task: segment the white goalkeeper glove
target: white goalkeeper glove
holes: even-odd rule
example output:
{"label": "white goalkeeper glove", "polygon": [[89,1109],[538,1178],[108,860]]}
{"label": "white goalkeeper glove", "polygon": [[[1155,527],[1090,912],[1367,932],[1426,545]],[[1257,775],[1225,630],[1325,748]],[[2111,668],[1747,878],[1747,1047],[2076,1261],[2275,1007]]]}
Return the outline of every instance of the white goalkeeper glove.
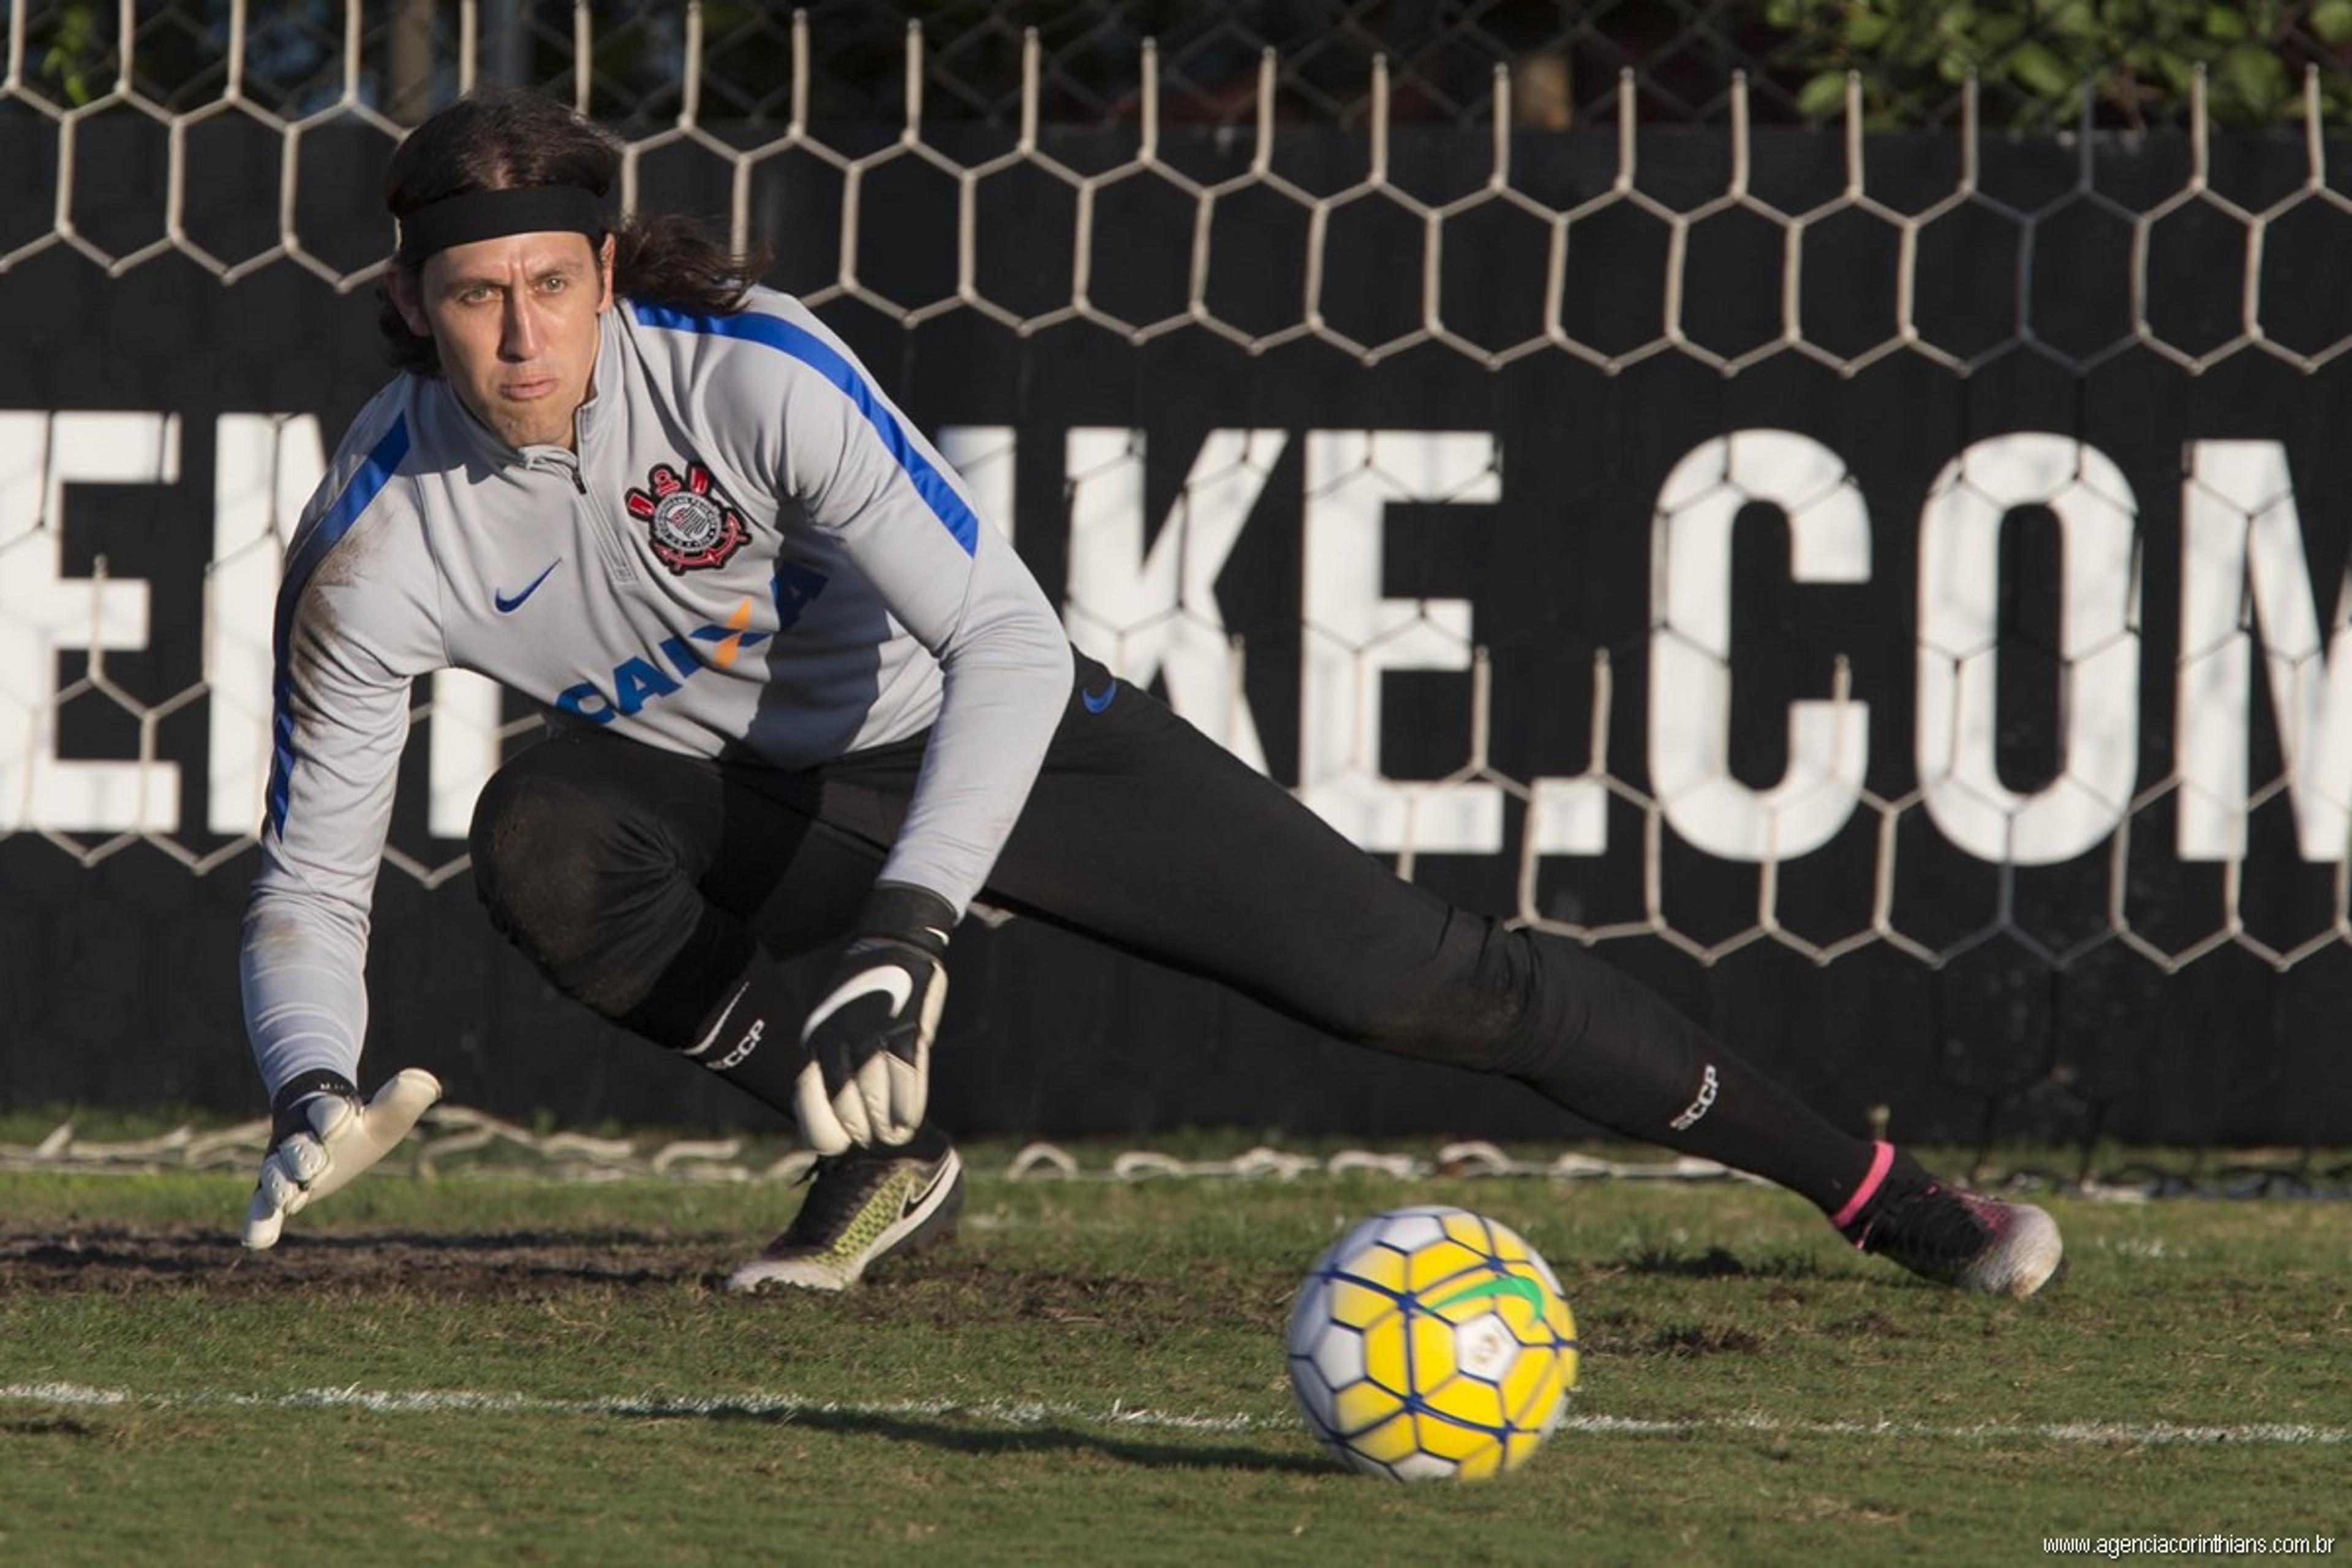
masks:
{"label": "white goalkeeper glove", "polygon": [[273,1144],[263,1160],[243,1233],[243,1246],[258,1251],[276,1245],[286,1218],[336,1191],[388,1153],[441,1096],[443,1087],[430,1072],[412,1068],[399,1072],[362,1103],[350,1081],[329,1070],[302,1074],[279,1091],[275,1107]]}
{"label": "white goalkeeper glove", "polygon": [[853,1146],[903,1143],[913,1136],[926,1114],[929,1051],[948,989],[943,957],[956,916],[948,902],[927,890],[901,884],[878,884],[868,899],[856,931],[803,1028],[803,1064],[796,1079],[794,1110],[804,1142],[821,1155],[840,1154]]}

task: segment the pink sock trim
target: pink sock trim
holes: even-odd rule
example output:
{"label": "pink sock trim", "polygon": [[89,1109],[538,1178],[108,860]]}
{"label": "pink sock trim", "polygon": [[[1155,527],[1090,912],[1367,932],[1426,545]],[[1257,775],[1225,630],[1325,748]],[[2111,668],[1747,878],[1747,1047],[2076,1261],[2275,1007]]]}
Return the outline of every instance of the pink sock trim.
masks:
{"label": "pink sock trim", "polygon": [[1831,1217],[1832,1226],[1843,1230],[1851,1223],[1881,1185],[1891,1166],[1895,1152],[1891,1144],[1884,1141],[1874,1141],[1874,1152],[1868,1171],[1860,1185],[1843,1206]]}

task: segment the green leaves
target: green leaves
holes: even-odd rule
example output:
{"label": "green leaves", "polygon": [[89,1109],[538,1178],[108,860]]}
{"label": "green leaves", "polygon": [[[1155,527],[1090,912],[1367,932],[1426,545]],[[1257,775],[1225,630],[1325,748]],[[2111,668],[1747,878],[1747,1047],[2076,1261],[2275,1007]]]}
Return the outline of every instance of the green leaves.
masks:
{"label": "green leaves", "polygon": [[1843,70],[1830,70],[1819,74],[1807,80],[1799,90],[1797,100],[1799,112],[1809,120],[1821,121],[1831,119],[1843,111],[1848,74]]}
{"label": "green leaves", "polygon": [[96,5],[89,0],[77,0],[58,7],[52,17],[52,29],[39,56],[39,78],[55,84],[67,103],[77,108],[89,102],[97,96],[107,43],[100,31]]}
{"label": "green leaves", "polygon": [[2231,49],[2223,61],[2221,79],[2256,119],[2274,119],[2278,106],[2293,97],[2294,89],[2284,64],[2277,54],[2257,45],[2248,44]]}
{"label": "green leaves", "polygon": [[1988,117],[2020,126],[2063,124],[2078,114],[2086,90],[2105,115],[2130,124],[2184,107],[2201,69],[2209,112],[2223,125],[2264,126],[2300,117],[2304,68],[2319,66],[2323,115],[2333,121],[2352,115],[2352,0],[1993,0],[1937,5],[1929,0],[1767,0],[1764,16],[1791,36],[1777,55],[1801,73],[1795,105],[1803,117],[1820,122],[1843,113],[1845,70],[1859,71],[1874,121],[1943,110],[1972,72],[1979,83]]}
{"label": "green leaves", "polygon": [[2038,40],[2027,40],[2010,56],[2009,68],[2017,79],[2039,95],[2053,98],[2062,96],[2074,87],[2080,79],[2057,51]]}

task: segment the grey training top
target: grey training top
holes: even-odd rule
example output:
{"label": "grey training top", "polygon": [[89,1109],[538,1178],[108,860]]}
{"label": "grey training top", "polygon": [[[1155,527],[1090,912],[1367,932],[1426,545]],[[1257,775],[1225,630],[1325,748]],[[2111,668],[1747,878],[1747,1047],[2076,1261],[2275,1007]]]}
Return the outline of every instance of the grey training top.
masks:
{"label": "grey training top", "polygon": [[1068,694],[1072,656],[1054,607],[946,463],[881,393],[852,353],[796,299],[761,289],[739,315],[706,315],[623,300],[604,314],[591,395],[575,417],[576,448],[509,447],[463,407],[444,379],[402,374],[355,420],[297,528],[276,613],[273,755],[259,872],[246,922],[241,972],[248,1030],[268,1090],[313,1068],[356,1077],[366,1014],[362,979],[372,894],[386,836],[415,677],[452,665],[487,675],[546,705],[554,722],[595,725],[671,752],[800,767],[934,730],[908,816],[880,876],[933,890],[961,911],[980,889],[1022,807]]}

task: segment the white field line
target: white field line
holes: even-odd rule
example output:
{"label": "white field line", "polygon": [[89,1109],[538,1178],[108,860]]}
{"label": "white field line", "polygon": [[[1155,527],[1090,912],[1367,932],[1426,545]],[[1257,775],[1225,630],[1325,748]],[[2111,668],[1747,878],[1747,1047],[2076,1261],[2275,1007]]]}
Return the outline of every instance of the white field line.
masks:
{"label": "white field line", "polygon": [[[464,1390],[309,1389],[272,1394],[208,1391],[151,1394],[54,1382],[0,1385],[0,1402],[68,1407],[357,1408],[384,1414],[508,1414],[656,1417],[848,1415],[866,1417],[962,1418],[1017,1426],[1070,1424],[1087,1426],[1238,1433],[1293,1428],[1292,1419],[1176,1413],[1113,1404],[1108,1409],[1047,1402],[941,1399],[858,1402],[762,1393],[705,1396],[609,1396],[572,1400]],[[2300,1446],[2352,1444],[2352,1428],[2276,1423],[2213,1426],[2114,1422],[1931,1424],[1884,1420],[1792,1421],[1759,1415],[1666,1420],[1570,1414],[1559,1430],[1601,1436],[1673,1436],[1727,1433],[1799,1436],[2144,1446],[2243,1444]]]}

